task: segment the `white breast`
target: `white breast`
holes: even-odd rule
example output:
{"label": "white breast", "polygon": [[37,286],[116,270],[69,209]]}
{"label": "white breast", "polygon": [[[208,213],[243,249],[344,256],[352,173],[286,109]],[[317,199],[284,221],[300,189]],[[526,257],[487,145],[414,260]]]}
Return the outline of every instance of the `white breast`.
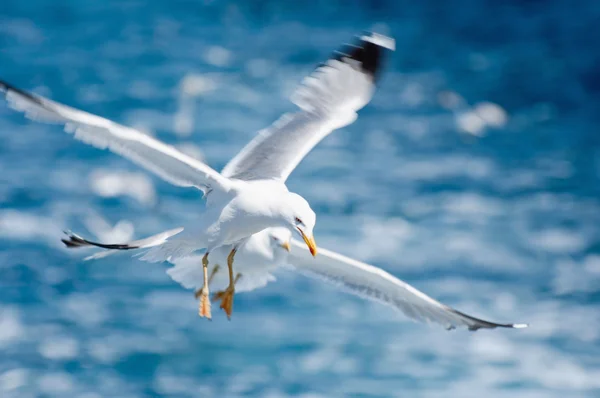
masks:
{"label": "white breast", "polygon": [[218,240],[213,243],[222,245],[235,244],[248,237],[269,227],[280,226],[284,223],[279,211],[288,191],[284,184],[273,181],[259,181],[241,182],[237,187],[237,194],[221,211],[218,228],[219,232]]}

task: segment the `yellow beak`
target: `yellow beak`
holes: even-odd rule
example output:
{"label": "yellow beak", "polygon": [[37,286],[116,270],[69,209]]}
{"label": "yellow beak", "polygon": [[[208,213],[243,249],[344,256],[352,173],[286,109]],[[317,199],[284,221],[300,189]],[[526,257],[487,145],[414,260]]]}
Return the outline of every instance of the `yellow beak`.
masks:
{"label": "yellow beak", "polygon": [[317,250],[316,243],[314,239],[315,238],[311,236],[310,238],[305,235],[303,231],[299,228],[298,229],[304,241],[308,247],[313,257],[317,256]]}
{"label": "yellow beak", "polygon": [[288,252],[290,252],[291,248],[290,243],[291,242],[287,241],[282,244],[281,243],[281,247],[287,251]]}

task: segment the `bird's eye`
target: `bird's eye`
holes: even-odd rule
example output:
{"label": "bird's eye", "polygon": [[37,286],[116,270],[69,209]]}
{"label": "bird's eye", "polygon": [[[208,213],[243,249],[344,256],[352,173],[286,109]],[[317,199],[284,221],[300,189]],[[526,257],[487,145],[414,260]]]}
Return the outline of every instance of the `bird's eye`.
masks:
{"label": "bird's eye", "polygon": [[303,224],[302,220],[297,217],[296,216],[295,221],[297,224]]}

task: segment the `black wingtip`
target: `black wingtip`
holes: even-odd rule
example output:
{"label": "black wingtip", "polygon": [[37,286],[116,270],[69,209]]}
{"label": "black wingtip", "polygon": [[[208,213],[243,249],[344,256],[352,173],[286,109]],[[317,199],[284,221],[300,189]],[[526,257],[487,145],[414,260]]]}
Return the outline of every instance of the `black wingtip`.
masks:
{"label": "black wingtip", "polygon": [[69,231],[64,231],[65,235],[67,235],[68,239],[60,239],[68,248],[74,248],[94,246],[107,249],[118,250],[127,250],[138,249],[140,246],[131,245],[126,243],[124,244],[103,244],[98,242],[94,242],[83,238]]}
{"label": "black wingtip", "polygon": [[353,61],[357,62],[363,72],[371,76],[375,82],[378,78],[386,51],[394,51],[395,47],[395,42],[392,38],[372,32],[365,32],[357,38],[354,44],[348,44],[344,46],[339,50],[334,53],[333,59],[344,62]]}
{"label": "black wingtip", "polygon": [[4,92],[13,91],[21,91],[7,82],[1,79],[0,80],[0,91]]}
{"label": "black wingtip", "polygon": [[466,314],[454,309],[449,309],[454,313],[473,322],[473,324],[468,327],[468,331],[476,331],[480,329],[510,328],[511,329],[521,329],[526,328],[530,325],[524,323],[520,324],[516,323],[512,324],[503,324],[491,322],[476,318]]}
{"label": "black wingtip", "polygon": [[63,231],[67,237],[68,239],[63,238],[61,240],[65,245],[68,248],[77,248],[81,247],[90,246],[90,244],[84,239],[73,233],[69,231]]}
{"label": "black wingtip", "polygon": [[528,328],[530,324],[499,324],[483,321],[487,324],[485,325],[473,325],[468,328],[469,331],[476,331],[482,328],[492,329],[497,328],[517,329],[521,329]]}
{"label": "black wingtip", "polygon": [[26,91],[20,89],[0,79],[0,91],[8,95],[11,91],[39,105],[44,107],[44,104],[39,98],[32,94]]}
{"label": "black wingtip", "polygon": [[70,240],[62,239],[61,238],[61,242],[63,242],[67,248],[71,248],[76,247]]}
{"label": "black wingtip", "polygon": [[61,242],[63,242],[67,248],[76,248],[84,246],[88,246],[86,245],[82,245],[74,241],[65,239],[61,239]]}

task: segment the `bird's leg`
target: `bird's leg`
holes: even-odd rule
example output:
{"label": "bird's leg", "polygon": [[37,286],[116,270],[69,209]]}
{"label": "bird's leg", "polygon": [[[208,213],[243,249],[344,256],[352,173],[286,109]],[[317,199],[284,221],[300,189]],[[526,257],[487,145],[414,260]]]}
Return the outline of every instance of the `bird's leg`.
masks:
{"label": "bird's leg", "polygon": [[[219,271],[220,267],[217,263],[212,270],[210,275],[208,279],[208,283],[209,287],[217,272]],[[194,295],[197,300],[203,293],[202,293],[204,289],[203,287],[201,288],[196,290]]]}
{"label": "bird's leg", "polygon": [[[224,296],[226,293],[226,291],[218,291],[213,294],[212,301],[222,300]],[[241,273],[237,273],[234,280],[234,285],[237,284],[237,283],[242,276],[242,274]]]}
{"label": "bird's leg", "polygon": [[234,280],[233,271],[233,264],[235,253],[237,252],[237,248],[234,247],[228,256],[227,260],[229,275],[229,285],[224,291],[220,291],[216,293],[213,297],[213,301],[221,300],[220,308],[222,308],[226,313],[229,319],[231,318],[235,288],[235,284],[241,275],[239,273]]}
{"label": "bird's leg", "polygon": [[204,283],[200,294],[199,313],[200,317],[205,317],[211,320],[211,306],[210,301],[208,297],[209,293],[209,289],[208,285],[209,281],[208,274],[208,257],[209,253],[207,251],[202,259],[203,268],[204,276]]}

